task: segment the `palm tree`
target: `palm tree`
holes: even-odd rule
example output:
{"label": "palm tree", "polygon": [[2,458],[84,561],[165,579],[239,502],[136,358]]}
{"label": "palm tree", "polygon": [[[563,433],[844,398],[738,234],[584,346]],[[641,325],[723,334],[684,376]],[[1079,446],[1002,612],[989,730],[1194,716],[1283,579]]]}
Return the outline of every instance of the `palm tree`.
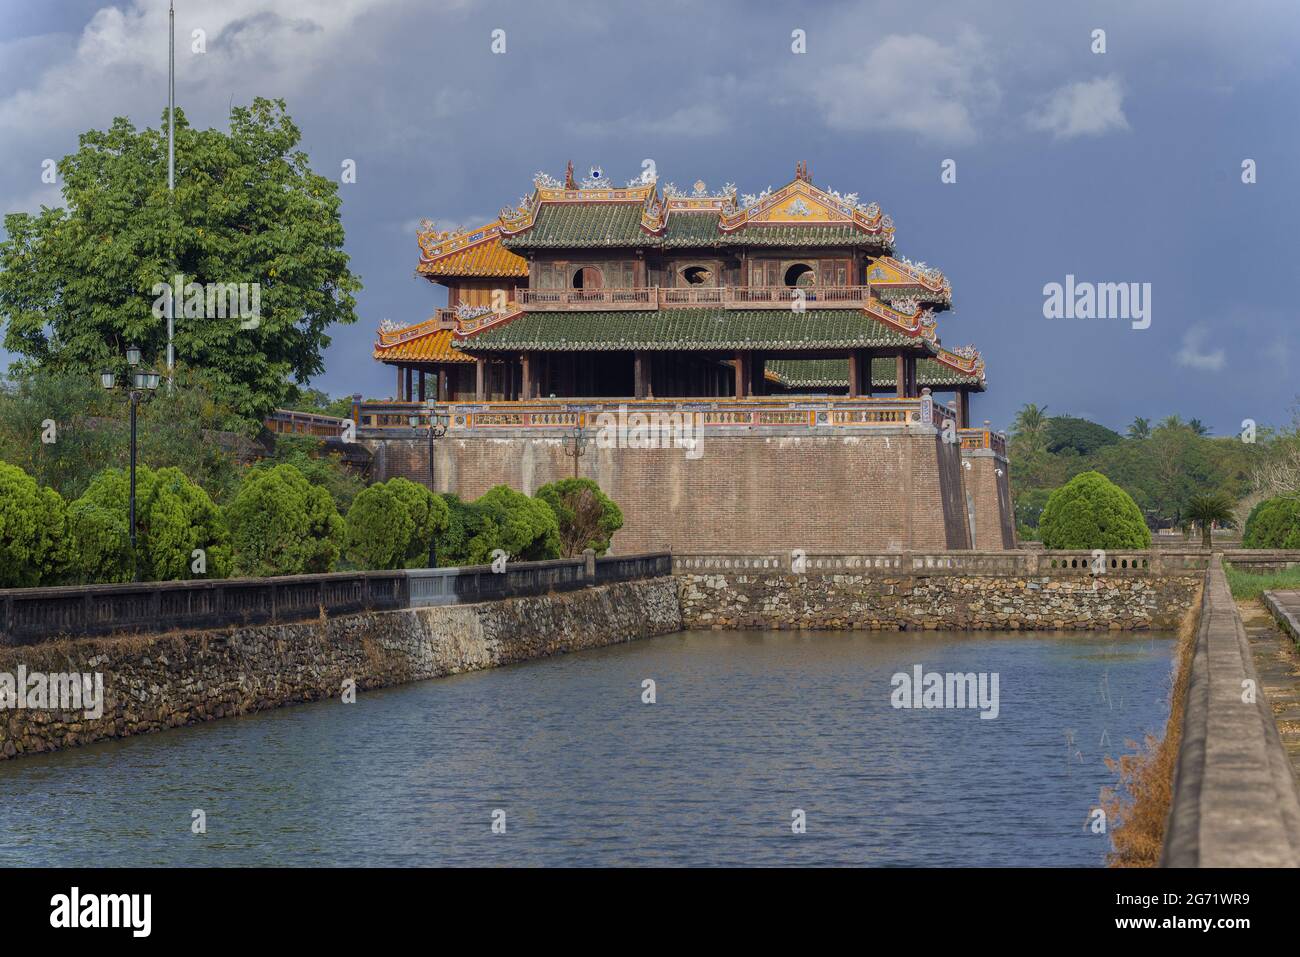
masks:
{"label": "palm tree", "polygon": [[1017,414],[1013,422],[1012,431],[1014,437],[1040,439],[1045,435],[1048,422],[1046,406],[1040,407],[1033,403],[1029,403],[1022,407]]}
{"label": "palm tree", "polygon": [[1196,417],[1188,421],[1187,426],[1198,436],[1207,436],[1210,432],[1209,428]]}
{"label": "palm tree", "polygon": [[1233,501],[1227,494],[1220,492],[1193,495],[1188,501],[1182,517],[1185,529],[1195,524],[1199,525],[1202,533],[1202,546],[1207,549],[1211,547],[1211,528],[1216,523],[1227,527],[1235,524],[1235,506]]}
{"label": "palm tree", "polygon": [[1186,428],[1185,424],[1177,414],[1172,414],[1161,420],[1157,428],[1168,429],[1173,429]]}
{"label": "palm tree", "polygon": [[1151,433],[1151,424],[1149,419],[1141,417],[1136,417],[1128,428],[1127,433],[1130,438],[1137,439],[1146,439],[1150,437]]}

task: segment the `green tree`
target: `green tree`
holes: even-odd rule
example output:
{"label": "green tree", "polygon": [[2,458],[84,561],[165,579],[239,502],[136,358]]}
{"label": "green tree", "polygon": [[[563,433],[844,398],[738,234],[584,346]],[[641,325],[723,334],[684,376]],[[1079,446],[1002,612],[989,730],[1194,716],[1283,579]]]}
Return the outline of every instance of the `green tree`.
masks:
{"label": "green tree", "polygon": [[1020,440],[1026,446],[1030,448],[1040,448],[1045,446],[1048,426],[1047,407],[1030,403],[1023,406],[1016,415],[1012,427],[1012,436]]}
{"label": "green tree", "polygon": [[0,461],[0,587],[29,587],[57,583],[65,573],[69,558],[68,520],[65,502],[55,490],[39,486],[35,480],[20,468]]}
{"label": "green tree", "polygon": [[415,529],[415,523],[401,497],[383,484],[376,484],[365,489],[356,496],[346,516],[346,553],[348,560],[363,569],[393,569],[404,567],[408,547]]}
{"label": "green tree", "polygon": [[283,433],[269,436],[271,448],[267,461],[271,464],[289,464],[298,469],[311,485],[324,487],[332,497],[339,512],[345,515],[357,494],[366,487],[364,479],[346,465],[341,455],[329,448],[324,441],[314,436]]}
{"label": "green tree", "polygon": [[91,377],[133,341],[157,361],[164,355],[166,331],[159,285],[182,273],[185,283],[256,284],[260,299],[256,325],[236,317],[213,318],[205,296],[187,294],[174,324],[177,360],[213,371],[222,399],[243,415],[259,419],[320,370],[331,324],[355,322],[355,293],[361,286],[348,267],[336,181],[313,173],[283,101],[259,99],[230,111],[229,131],[192,129],[181,111],[176,111],[176,187],[174,200],[167,189],[166,123],[139,131],[125,118],[116,118],[109,129],[82,133],[78,150],[58,163],[65,207],[43,209],[39,214],[15,213],[4,218],[7,237],[0,245],[0,313],[6,349],[53,371]]}
{"label": "green tree", "polygon": [[426,487],[401,477],[388,480],[386,486],[405,506],[413,522],[413,527],[404,557],[408,567],[423,567],[427,565],[431,545],[447,530],[450,520],[450,510],[446,502]]}
{"label": "green tree", "polygon": [[497,485],[474,502],[478,522],[477,531],[467,544],[468,558],[472,564],[490,563],[494,549],[503,549],[511,560],[524,561],[552,559],[560,556],[559,524],[555,514],[546,503],[514,490],[505,485]]}
{"label": "green tree", "polygon": [[600,488],[596,482],[583,478],[568,478],[544,485],[537,490],[536,497],[550,506],[558,521],[562,557],[576,557],[588,547],[603,555],[609,548],[613,534],[623,525],[623,516],[620,509]]}
{"label": "green tree", "polygon": [[1091,471],[1076,476],[1050,496],[1043,510],[1039,525],[1045,547],[1053,549],[1133,549],[1150,547],[1151,535],[1139,509],[1130,496],[1100,473]]}
{"label": "green tree", "polygon": [[471,564],[469,553],[470,543],[479,530],[479,514],[472,502],[466,502],[450,492],[436,496],[447,506],[448,520],[446,530],[438,537],[438,561],[440,567],[453,567]]}
{"label": "green tree", "polygon": [[331,570],[339,556],[344,534],[344,524],[327,489],[312,486],[295,466],[283,464],[270,467],[257,467],[250,470],[225,512],[231,535],[235,571],[240,574],[262,576],[325,572]]}
{"label": "green tree", "polygon": [[1046,446],[1048,451],[1054,453],[1069,449],[1081,455],[1088,455],[1107,445],[1118,444],[1121,440],[1121,436],[1106,427],[1085,419],[1069,416],[1058,416],[1049,419],[1046,434]]}
{"label": "green tree", "polygon": [[1136,417],[1129,426],[1127,432],[1128,437],[1133,439],[1140,440],[1149,438],[1151,434],[1151,424],[1149,419],[1141,417]]}
{"label": "green tree", "polygon": [[[231,552],[228,529],[220,512],[205,491],[174,466],[155,470],[141,464],[137,469],[136,497],[137,551],[140,579],[157,581],[199,578],[225,578],[231,573]],[[74,569],[79,580],[87,582],[130,581],[133,575],[129,540],[129,472],[110,468],[96,477],[83,496],[73,504],[70,515],[75,545]]]}
{"label": "green tree", "polygon": [[1246,520],[1243,535],[1243,547],[1250,548],[1291,549],[1300,548],[1300,496],[1284,495],[1267,499],[1255,506]]}
{"label": "green tree", "polygon": [[1212,528],[1215,523],[1228,526],[1235,523],[1235,504],[1231,497],[1221,492],[1194,495],[1190,498],[1184,510],[1184,525],[1188,528],[1195,525],[1200,527],[1202,534],[1202,546],[1209,549],[1212,544]]}

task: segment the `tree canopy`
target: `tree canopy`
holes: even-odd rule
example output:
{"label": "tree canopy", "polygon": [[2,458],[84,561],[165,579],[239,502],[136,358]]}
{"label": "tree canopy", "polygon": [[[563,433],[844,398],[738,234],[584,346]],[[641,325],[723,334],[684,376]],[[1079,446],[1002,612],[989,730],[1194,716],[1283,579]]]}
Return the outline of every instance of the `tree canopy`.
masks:
{"label": "tree canopy", "polygon": [[257,418],[296,392],[296,385],[320,373],[330,325],[353,322],[358,279],[349,269],[336,182],[312,171],[283,101],[259,99],[231,110],[229,131],[192,129],[181,110],[176,110],[176,185],[174,202],[167,188],[166,125],[138,130],[126,118],[117,118],[108,129],[82,133],[78,150],[58,163],[65,206],[5,216],[7,238],[0,243],[0,312],[5,348],[49,371],[89,376],[117,364],[127,343],[136,343],[157,368],[165,356],[166,320],[157,317],[158,285],[180,273],[185,283],[258,284],[260,309],[256,323],[211,316],[205,301],[202,315],[175,315],[176,359],[208,370],[220,396],[243,415]]}
{"label": "tree canopy", "polygon": [[544,485],[536,492],[536,497],[549,505],[558,519],[562,557],[576,557],[589,547],[602,556],[608,550],[613,534],[624,524],[621,510],[600,488],[596,482],[583,478],[568,478]]}
{"label": "tree canopy", "polygon": [[1086,472],[1076,476],[1050,496],[1043,510],[1039,525],[1045,547],[1055,549],[1143,549],[1151,547],[1151,535],[1139,509],[1129,495],[1098,472]]}

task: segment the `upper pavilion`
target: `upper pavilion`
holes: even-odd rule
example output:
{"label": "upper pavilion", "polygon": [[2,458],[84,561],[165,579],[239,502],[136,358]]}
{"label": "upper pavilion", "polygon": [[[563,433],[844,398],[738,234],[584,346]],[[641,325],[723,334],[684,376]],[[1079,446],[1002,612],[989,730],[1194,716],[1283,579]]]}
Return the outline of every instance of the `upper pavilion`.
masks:
{"label": "upper pavilion", "polygon": [[381,326],[373,356],[397,368],[398,401],[510,401],[543,398],[753,397],[787,395],[918,396],[922,388],[957,393],[959,425],[969,425],[969,393],[985,390],[984,362],[973,346],[952,350],[942,347],[935,315],[951,307],[951,287],[941,271],[894,255],[895,223],[878,205],[813,184],[807,164],[799,163],[794,179],[779,189],[739,197],[731,184],[712,192],[700,181],[688,192],[650,178],[614,187],[598,167],[576,182],[570,165],[563,182],[539,172],[532,192],[491,222],[473,231],[439,231],[427,222],[419,232],[419,275],[448,289],[448,305],[417,326]]}

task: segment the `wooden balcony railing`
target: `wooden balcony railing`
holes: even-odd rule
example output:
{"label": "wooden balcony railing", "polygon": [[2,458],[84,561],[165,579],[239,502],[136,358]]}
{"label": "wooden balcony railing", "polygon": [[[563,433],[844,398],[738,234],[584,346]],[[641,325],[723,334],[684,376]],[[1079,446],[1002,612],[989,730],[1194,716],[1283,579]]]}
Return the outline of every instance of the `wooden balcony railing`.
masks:
{"label": "wooden balcony railing", "polygon": [[789,309],[799,300],[809,308],[842,308],[862,305],[869,297],[869,286],[755,287],[713,286],[656,287],[589,289],[526,289],[521,291],[521,306],[528,311],[562,310],[651,310],[663,307],[718,307],[730,309],[753,309],[758,308]]}

